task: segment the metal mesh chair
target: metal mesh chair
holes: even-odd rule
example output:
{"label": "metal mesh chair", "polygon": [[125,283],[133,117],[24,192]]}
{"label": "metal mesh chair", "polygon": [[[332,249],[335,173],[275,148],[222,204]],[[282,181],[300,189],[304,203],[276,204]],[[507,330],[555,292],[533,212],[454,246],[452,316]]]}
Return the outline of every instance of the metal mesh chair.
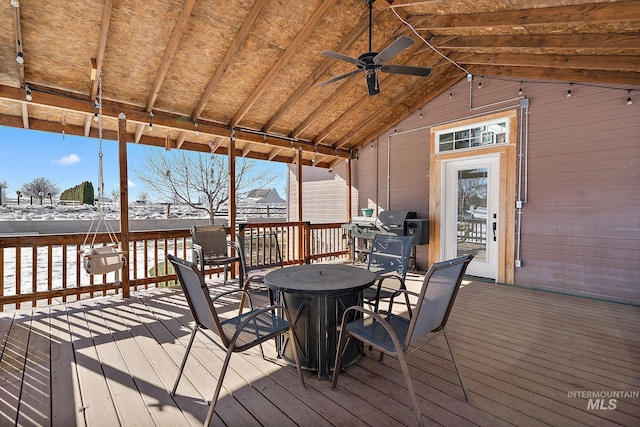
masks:
{"label": "metal mesh chair", "polygon": [[[183,290],[195,323],[194,327],[171,394],[175,395],[182,374],[197,331],[202,330],[209,330],[218,335],[221,342],[213,341],[227,352],[204,425],[208,426],[212,419],[225,374],[229,364],[231,354],[235,352],[242,352],[259,344],[263,359],[264,358],[261,343],[286,333],[293,339],[294,335],[288,313],[281,305],[273,305],[258,309],[254,309],[249,296],[249,303],[251,311],[229,319],[219,319],[214,302],[220,298],[236,292],[245,292],[238,289],[231,290],[217,295],[212,299],[202,273],[194,264],[168,254],[167,259],[173,265],[180,284]],[[305,386],[298,353],[294,351],[294,357],[301,384]],[[285,319],[275,316],[276,311],[285,314]]]}
{"label": "metal mesh chair", "polygon": [[[243,290],[249,292],[252,284],[264,284],[264,276],[270,269],[283,267],[283,261],[277,234],[273,232],[244,235],[240,233],[237,237],[237,252],[240,257],[240,262],[242,270],[241,277],[244,281]],[[244,306],[245,293],[243,294],[240,306],[240,312],[241,314]],[[273,298],[270,298],[270,302],[273,303]]]}
{"label": "metal mesh chair", "polygon": [[[388,299],[390,302],[389,311],[392,311],[392,297],[398,295],[398,290],[406,289],[405,282],[413,239],[413,236],[404,236],[376,234],[371,245],[367,268],[376,274],[377,279],[377,283],[373,286],[364,290],[363,295],[363,299],[378,313],[379,301]],[[409,302],[408,296],[405,295],[405,301],[410,315],[411,313],[411,306]],[[394,287],[388,283],[394,283],[396,280],[397,286]]]}
{"label": "metal mesh chair", "polygon": [[[418,425],[423,425],[418,401],[414,391],[408,366],[405,357],[440,335],[444,335],[457,374],[466,400],[469,401],[469,396],[465,386],[445,327],[465,271],[474,255],[467,255],[458,258],[433,264],[427,272],[419,295],[403,290],[398,292],[414,294],[418,297],[413,316],[409,319],[388,312],[378,313],[356,306],[349,308],[344,312],[333,374],[332,388],[336,387],[340,371],[341,355],[348,339],[354,338],[385,354],[397,357],[410,395]],[[434,334],[410,350],[411,345],[429,333]],[[357,312],[364,313],[367,317],[348,322]]]}
{"label": "metal mesh chair", "polygon": [[193,259],[194,262],[203,273],[206,266],[223,266],[224,270],[224,283],[227,282],[229,265],[240,261],[240,257],[237,253],[233,256],[228,255],[230,246],[235,251],[236,247],[231,241],[227,240],[225,228],[222,226],[214,226],[195,226],[191,228]]}

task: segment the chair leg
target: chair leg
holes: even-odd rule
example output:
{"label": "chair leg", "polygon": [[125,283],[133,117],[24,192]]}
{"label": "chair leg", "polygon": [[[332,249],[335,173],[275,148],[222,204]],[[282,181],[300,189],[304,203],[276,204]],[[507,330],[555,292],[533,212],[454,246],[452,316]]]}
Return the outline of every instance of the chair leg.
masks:
{"label": "chair leg", "polygon": [[212,398],[208,412],[206,418],[204,422],[204,426],[210,426],[215,411],[215,407],[220,393],[223,382],[224,377],[229,364],[232,351],[227,350],[226,356],[223,365],[216,387],[214,394]]}
{"label": "chair leg", "polygon": [[191,348],[194,341],[195,336],[199,326],[195,326],[193,330],[181,364],[178,375],[174,384],[174,386],[171,392],[171,395],[174,396],[176,392],[178,385],[180,379],[184,369]]}
{"label": "chair leg", "polygon": [[343,353],[346,343],[347,339],[348,339],[346,331],[346,325],[347,324],[343,323],[341,328],[339,340],[338,345],[336,352],[336,357],[334,365],[332,383],[331,389],[336,389],[339,373],[340,374],[342,353]]}
{"label": "chair leg", "polygon": [[401,368],[410,396],[413,406],[414,410],[414,414],[416,418],[418,426],[423,427],[423,423],[420,409],[418,400],[414,390],[408,366],[406,360],[404,352],[399,351],[397,355]]}
{"label": "chair leg", "polygon": [[459,378],[460,383],[462,387],[465,398],[468,402],[470,402],[470,398],[468,393],[459,368],[457,362],[454,352],[447,334],[446,329],[443,329],[443,331],[448,348],[449,348],[453,363],[456,370],[456,372]]}

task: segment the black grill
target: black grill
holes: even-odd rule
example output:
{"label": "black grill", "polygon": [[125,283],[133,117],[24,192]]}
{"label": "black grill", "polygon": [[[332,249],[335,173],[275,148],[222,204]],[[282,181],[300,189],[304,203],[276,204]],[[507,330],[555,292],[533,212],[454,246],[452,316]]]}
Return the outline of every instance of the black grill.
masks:
{"label": "black grill", "polygon": [[379,213],[378,217],[354,217],[351,222],[342,226],[343,229],[349,232],[352,240],[352,248],[355,248],[356,239],[372,240],[376,234],[397,235],[414,235],[414,245],[420,245],[428,243],[428,220],[424,219],[417,219],[417,212],[402,210],[387,210]]}

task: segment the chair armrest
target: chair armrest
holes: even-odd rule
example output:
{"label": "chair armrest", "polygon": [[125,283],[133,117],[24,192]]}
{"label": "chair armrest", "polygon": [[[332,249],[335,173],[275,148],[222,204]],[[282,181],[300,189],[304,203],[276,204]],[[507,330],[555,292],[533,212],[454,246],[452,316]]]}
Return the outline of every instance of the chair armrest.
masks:
{"label": "chair armrest", "polygon": [[257,309],[252,310],[242,322],[238,325],[234,334],[232,338],[229,342],[229,348],[231,349],[235,347],[235,342],[244,329],[247,325],[251,321],[258,316],[262,314],[276,309],[280,307],[285,314],[287,323],[291,325],[288,312],[282,305],[278,304],[274,304],[269,306]]}
{"label": "chair armrest", "polygon": [[[347,321],[348,317],[347,316],[348,312],[353,311],[360,312],[371,317],[376,321],[380,323],[391,338],[393,342],[397,352],[401,352],[403,347],[398,338],[397,335],[391,326],[380,314],[366,308],[358,306],[354,306],[347,308],[343,314],[341,329],[343,332],[346,331],[346,327],[349,322]],[[375,343],[367,342],[375,347],[377,347]],[[379,346],[377,350],[380,350]]]}
{"label": "chair armrest", "polygon": [[[395,297],[401,295],[401,294],[409,296],[413,296],[417,298],[421,297],[418,293],[410,291],[405,288],[406,289],[398,289],[390,298],[390,303],[392,306]],[[411,307],[409,307],[410,311]]]}
{"label": "chair armrest", "polygon": [[220,298],[224,296],[238,292],[242,292],[243,296],[240,303],[244,303],[244,297],[248,298],[250,307],[252,310],[254,309],[250,294],[246,291],[243,289],[231,289],[233,290],[226,291],[219,294],[217,294],[213,297],[211,299],[212,302],[214,302]]}
{"label": "chair armrest", "polygon": [[204,271],[204,255],[202,246],[198,244],[192,243],[191,248],[196,254],[197,259],[194,262],[198,268],[202,271]]}

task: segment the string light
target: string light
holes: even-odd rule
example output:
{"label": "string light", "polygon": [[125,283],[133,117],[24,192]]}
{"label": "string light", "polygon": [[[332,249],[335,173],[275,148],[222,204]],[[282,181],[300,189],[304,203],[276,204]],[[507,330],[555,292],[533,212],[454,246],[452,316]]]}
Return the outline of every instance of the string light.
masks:
{"label": "string light", "polygon": [[632,90],[628,90],[628,96],[626,102],[627,105],[632,105],[632,100],[630,95],[631,91]]}
{"label": "string light", "polygon": [[480,79],[478,84],[477,89],[481,89],[482,87],[482,76],[480,76]]}
{"label": "string light", "polygon": [[32,101],[32,94],[30,89],[28,85],[25,82],[25,97],[27,101]]}
{"label": "string light", "polygon": [[195,131],[195,135],[198,136],[199,134],[199,126],[198,121],[195,121],[194,123]]}
{"label": "string light", "polygon": [[20,0],[11,0],[10,3],[13,7],[18,8],[20,6],[19,1]]}
{"label": "string light", "polygon": [[518,95],[522,95],[523,93],[523,87],[522,89],[523,82],[520,82],[520,87],[518,93]]}
{"label": "string light", "polygon": [[452,98],[453,96],[452,89],[450,86],[449,91],[449,98]]}
{"label": "string light", "polygon": [[422,110],[420,107],[419,113],[419,117],[422,118],[423,116]]}
{"label": "string light", "polygon": [[24,59],[23,54],[20,50],[17,54],[16,61],[18,64],[22,64],[24,63]]}
{"label": "string light", "polygon": [[569,85],[569,89],[568,89],[566,97],[569,98],[572,96],[572,92],[571,88],[573,84],[574,83],[570,83]]}
{"label": "string light", "polygon": [[149,123],[148,128],[151,132],[153,129],[153,125],[152,121],[154,116],[152,111],[150,111],[149,114]]}

